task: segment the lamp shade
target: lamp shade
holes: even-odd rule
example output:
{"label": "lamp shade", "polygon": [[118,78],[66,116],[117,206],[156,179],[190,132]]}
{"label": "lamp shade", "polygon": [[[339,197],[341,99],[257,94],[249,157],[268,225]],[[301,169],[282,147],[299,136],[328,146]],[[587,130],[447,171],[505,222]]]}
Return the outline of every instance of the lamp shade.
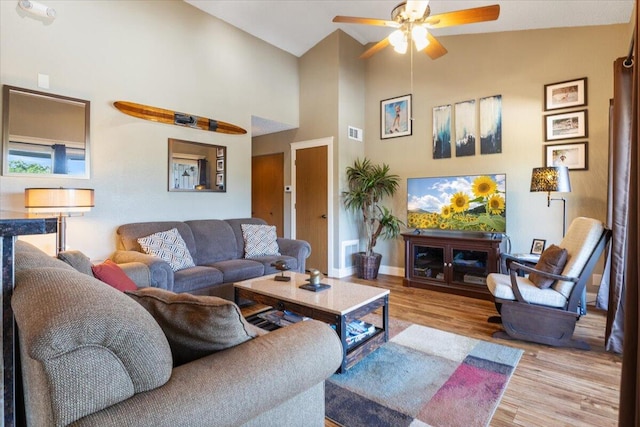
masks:
{"label": "lamp shade", "polygon": [[94,190],[83,188],[27,188],[25,191],[25,206],[30,212],[49,213],[59,213],[88,212],[94,205]]}
{"label": "lamp shade", "polygon": [[552,167],[546,167],[534,168],[532,172],[530,191],[533,192],[571,192],[571,188],[568,169],[566,166],[556,166]]}

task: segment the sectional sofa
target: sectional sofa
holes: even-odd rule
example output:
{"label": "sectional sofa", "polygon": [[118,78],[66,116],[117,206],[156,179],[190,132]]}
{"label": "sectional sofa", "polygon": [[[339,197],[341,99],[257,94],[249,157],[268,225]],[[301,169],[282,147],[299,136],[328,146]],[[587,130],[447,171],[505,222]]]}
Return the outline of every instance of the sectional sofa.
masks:
{"label": "sectional sofa", "polygon": [[[277,251],[279,255],[274,254],[246,257],[245,238],[243,234],[243,224],[267,226],[264,220],[256,218],[225,219],[227,220],[211,219],[180,221],[161,221],[124,224],[117,228],[117,249],[110,257],[115,263],[142,262],[148,266],[150,273],[150,285],[176,292],[213,295],[232,300],[234,296],[232,283],[265,275],[278,272],[272,265],[276,260],[284,260],[291,271],[304,272],[306,259],[311,254],[311,247],[306,241],[282,238],[277,238]],[[140,238],[167,231],[175,228],[182,237],[195,266],[174,271],[168,263],[155,256],[145,253],[139,241]]]}
{"label": "sectional sofa", "polygon": [[[324,425],[324,380],[338,369],[342,359],[342,348],[336,333],[326,324],[312,319],[268,333],[261,332],[238,316],[238,308],[231,302],[215,297],[178,294],[150,287],[125,293],[46,254],[28,243],[17,241],[15,256],[16,282],[11,304],[17,321],[27,420],[29,426],[229,426]],[[242,335],[241,339],[207,353],[188,351],[193,360],[177,362],[175,343],[202,346],[202,336],[195,340],[189,333],[200,332],[224,337],[231,323]],[[176,326],[166,330],[162,318],[141,303],[141,299],[159,304],[172,313],[163,320],[186,319],[187,334],[176,340]],[[222,308],[225,327],[202,327],[202,320],[218,322]],[[219,310],[211,316],[202,316],[202,310]]]}

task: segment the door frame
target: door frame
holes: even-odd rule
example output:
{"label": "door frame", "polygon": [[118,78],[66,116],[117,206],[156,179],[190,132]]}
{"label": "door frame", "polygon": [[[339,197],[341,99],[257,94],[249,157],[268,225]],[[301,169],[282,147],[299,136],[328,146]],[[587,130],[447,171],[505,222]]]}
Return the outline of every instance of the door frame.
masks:
{"label": "door frame", "polygon": [[334,137],[326,137],[317,139],[290,143],[291,149],[291,182],[292,180],[290,233],[292,239],[296,239],[296,224],[297,220],[296,203],[297,198],[296,193],[297,190],[295,185],[296,179],[296,160],[297,150],[317,147],[322,146],[327,146],[327,263],[328,261],[327,271],[330,276],[335,277],[337,273],[334,269],[333,231],[334,227],[334,209],[333,202],[334,198],[333,173],[333,147]]}

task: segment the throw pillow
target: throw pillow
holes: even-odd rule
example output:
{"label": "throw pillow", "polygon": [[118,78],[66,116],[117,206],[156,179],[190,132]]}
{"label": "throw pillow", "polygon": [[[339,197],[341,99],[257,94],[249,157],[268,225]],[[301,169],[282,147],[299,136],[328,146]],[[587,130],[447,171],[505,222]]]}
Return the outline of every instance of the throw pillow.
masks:
{"label": "throw pillow", "polygon": [[274,226],[257,224],[241,224],[242,231],[245,245],[245,258],[250,258],[262,256],[276,256],[280,255],[279,251],[279,247],[277,243],[276,227]]}
{"label": "throw pillow", "polygon": [[184,293],[176,293],[158,288],[149,287],[126,293],[148,310],[164,331],[171,348],[174,360],[174,365],[180,365],[218,351],[240,344],[256,336],[256,332],[244,318],[236,304],[218,297],[208,296],[200,296]]}
{"label": "throw pillow", "polygon": [[92,276],[92,263],[89,258],[85,254],[80,251],[74,250],[67,251],[62,251],[58,253],[57,257],[78,271],[87,275]]}
{"label": "throw pillow", "polygon": [[93,274],[96,278],[121,291],[127,291],[136,290],[137,288],[136,284],[130,279],[118,264],[110,260],[106,260],[101,264],[93,265],[91,268]]}
{"label": "throw pillow", "polygon": [[[538,262],[534,268],[538,270],[554,274],[559,274],[563,271],[568,259],[568,251],[555,245],[552,245],[543,251]],[[533,272],[529,276],[529,280],[537,286],[542,289],[550,287],[554,284],[555,280]]]}
{"label": "throw pillow", "polygon": [[159,257],[169,264],[174,272],[190,267],[195,267],[193,259],[183,239],[176,228],[152,234],[148,236],[136,239],[145,253]]}

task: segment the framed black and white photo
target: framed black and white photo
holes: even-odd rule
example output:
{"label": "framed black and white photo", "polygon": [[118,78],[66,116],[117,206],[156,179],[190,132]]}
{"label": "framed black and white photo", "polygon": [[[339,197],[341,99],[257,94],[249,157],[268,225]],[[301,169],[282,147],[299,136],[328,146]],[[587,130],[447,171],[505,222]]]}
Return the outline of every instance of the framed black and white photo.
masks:
{"label": "framed black and white photo", "polygon": [[407,136],[412,134],[411,94],[406,95],[381,101],[381,139]]}
{"label": "framed black and white photo", "polygon": [[588,170],[588,145],[586,141],[584,142],[580,142],[564,144],[553,144],[545,145],[545,166],[549,167],[556,166],[565,166],[572,170]]}
{"label": "framed black and white photo", "polygon": [[545,141],[550,141],[579,138],[584,138],[588,136],[587,113],[587,109],[560,114],[554,114],[545,116]]}
{"label": "framed black and white photo", "polygon": [[531,250],[530,254],[539,255],[544,251],[546,240],[540,239],[533,239]]}
{"label": "framed black and white photo", "polygon": [[587,105],[587,77],[568,81],[549,84],[544,86],[545,111],[583,106]]}

